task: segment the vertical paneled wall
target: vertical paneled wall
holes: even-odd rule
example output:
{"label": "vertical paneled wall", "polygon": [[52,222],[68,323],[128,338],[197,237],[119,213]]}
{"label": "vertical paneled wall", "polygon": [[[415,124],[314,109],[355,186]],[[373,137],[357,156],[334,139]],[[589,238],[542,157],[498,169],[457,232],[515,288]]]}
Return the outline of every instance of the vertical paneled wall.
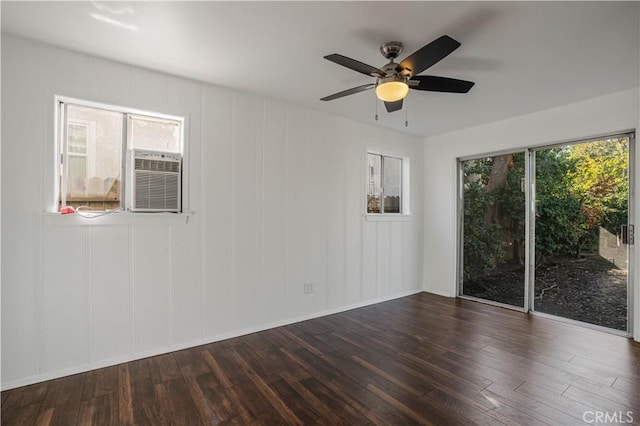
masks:
{"label": "vertical paneled wall", "polygon": [[[422,288],[422,143],[417,138],[244,93],[119,64],[9,36],[2,36],[2,388],[7,388],[234,335],[416,291]],[[137,222],[107,225],[68,225],[47,219],[46,212],[54,209],[54,94],[182,116],[187,118],[189,223],[183,224]],[[368,148],[410,158],[412,215],[410,220],[369,222],[364,219],[365,153]],[[314,282],[315,293],[303,294],[303,282]]]}

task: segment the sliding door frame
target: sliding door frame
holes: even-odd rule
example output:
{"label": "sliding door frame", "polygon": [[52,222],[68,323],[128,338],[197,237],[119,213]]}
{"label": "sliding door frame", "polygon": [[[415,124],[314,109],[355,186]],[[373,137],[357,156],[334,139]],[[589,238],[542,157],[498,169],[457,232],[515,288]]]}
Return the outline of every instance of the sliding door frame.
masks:
{"label": "sliding door frame", "polygon": [[530,227],[530,219],[527,211],[527,207],[530,202],[530,191],[525,189],[525,204],[523,207],[525,219],[525,256],[524,291],[524,305],[521,307],[517,306],[463,294],[464,242],[464,186],[463,163],[467,161],[509,154],[517,154],[522,153],[524,156],[525,188],[528,188],[530,184],[530,173],[528,165],[530,153],[528,149],[511,149],[507,150],[498,151],[486,154],[461,157],[457,159],[457,261],[456,276],[456,297],[469,300],[477,301],[488,304],[522,312],[528,312],[530,303],[529,287],[528,283],[530,274],[528,261],[530,246],[526,230]]}
{"label": "sliding door frame", "polygon": [[[631,244],[627,245],[627,330],[623,331],[535,311],[535,219],[536,209],[535,152],[542,150],[557,147],[598,141],[611,138],[628,138],[628,184],[629,188],[627,221],[628,225],[635,225],[636,209],[640,208],[636,202],[636,158],[635,129],[620,132],[608,133],[603,135],[534,146],[522,149],[513,149],[496,151],[479,155],[466,156],[457,158],[457,194],[456,198],[457,208],[457,239],[456,297],[475,301],[531,314],[581,326],[627,337],[633,336],[635,315],[634,304],[636,289],[635,276],[636,270],[635,261],[635,245]],[[525,153],[525,248],[524,307],[519,307],[463,294],[464,238],[464,186],[463,163],[466,161],[516,153]]]}
{"label": "sliding door frame", "polygon": [[536,191],[535,180],[535,153],[542,150],[572,145],[583,144],[614,138],[628,138],[628,167],[627,171],[628,191],[627,224],[634,224],[636,204],[635,199],[635,130],[607,134],[600,136],[573,140],[529,148],[529,167],[532,178],[531,184],[528,188],[532,202],[529,208],[528,215],[530,219],[530,237],[528,246],[530,255],[529,276],[528,282],[532,284],[528,288],[530,303],[527,310],[532,314],[613,334],[629,337],[633,336],[634,312],[634,277],[635,271],[634,262],[635,256],[633,244],[627,244],[627,330],[618,330],[611,328],[537,311],[535,309],[535,218],[536,211],[535,206]]}

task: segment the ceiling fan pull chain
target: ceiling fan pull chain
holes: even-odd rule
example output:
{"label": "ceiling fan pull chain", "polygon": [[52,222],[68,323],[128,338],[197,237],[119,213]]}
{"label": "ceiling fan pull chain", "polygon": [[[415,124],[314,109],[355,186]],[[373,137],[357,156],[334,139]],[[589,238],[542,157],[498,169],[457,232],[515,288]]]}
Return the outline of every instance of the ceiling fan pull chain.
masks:
{"label": "ceiling fan pull chain", "polygon": [[376,96],[375,101],[375,112],[376,110],[375,117],[375,121],[378,121],[378,101]]}
{"label": "ceiling fan pull chain", "polygon": [[408,127],[408,102],[405,108],[405,127]]}

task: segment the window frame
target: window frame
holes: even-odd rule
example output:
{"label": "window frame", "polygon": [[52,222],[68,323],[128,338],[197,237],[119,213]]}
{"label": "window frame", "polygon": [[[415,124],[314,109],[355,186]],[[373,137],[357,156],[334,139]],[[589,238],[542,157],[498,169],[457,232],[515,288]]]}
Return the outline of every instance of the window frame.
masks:
{"label": "window frame", "polygon": [[[410,160],[408,157],[397,154],[389,153],[372,149],[366,149],[364,157],[365,162],[364,177],[364,215],[367,220],[405,220],[411,216],[410,212],[409,193],[410,185],[409,172]],[[384,158],[400,160],[400,189],[399,212],[384,212]],[[369,155],[379,156],[381,158],[380,165],[380,212],[368,212],[368,200],[370,184],[370,176]]]}
{"label": "window frame", "polygon": [[[188,129],[186,117],[97,102],[64,96],[54,95],[54,124],[55,128],[54,159],[55,171],[54,188],[55,200],[52,212],[58,214],[61,206],[66,206],[67,189],[65,181],[68,177],[69,161],[64,161],[69,155],[65,132],[67,120],[67,105],[72,105],[103,110],[122,114],[123,123],[122,132],[120,168],[120,209],[114,213],[122,214],[141,215],[141,212],[131,212],[126,202],[130,189],[128,189],[127,163],[129,153],[133,147],[130,139],[129,117],[146,117],[154,119],[178,122],[180,127],[178,149],[182,159],[181,174],[182,178],[181,183],[182,204],[180,213],[169,213],[173,215],[186,215],[189,210],[188,195],[188,152],[186,138]],[[96,162],[96,158],[91,159],[87,151],[88,169],[91,161]],[[89,133],[96,130],[89,128]],[[95,213],[102,213],[96,209]]]}

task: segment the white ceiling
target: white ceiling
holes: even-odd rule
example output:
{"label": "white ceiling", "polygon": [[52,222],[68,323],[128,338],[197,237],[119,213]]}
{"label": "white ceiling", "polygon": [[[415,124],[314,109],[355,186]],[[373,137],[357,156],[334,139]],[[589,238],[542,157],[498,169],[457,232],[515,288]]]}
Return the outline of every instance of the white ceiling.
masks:
{"label": "white ceiling", "polygon": [[460,42],[463,46],[422,74],[446,76],[474,81],[476,85],[467,95],[412,91],[405,100],[410,127],[404,128],[405,110],[389,114],[379,105],[379,125],[423,136],[443,133],[583,100],[639,86],[640,16],[639,2],[104,2],[15,2],[1,1],[2,31],[115,60],[253,93],[364,122],[375,123],[375,98],[372,90],[329,102],[318,101],[323,96],[370,82],[374,79],[322,59],[325,54],[338,53],[378,67],[386,62],[377,49],[383,41],[398,40],[406,45],[400,59],[445,33]]}

